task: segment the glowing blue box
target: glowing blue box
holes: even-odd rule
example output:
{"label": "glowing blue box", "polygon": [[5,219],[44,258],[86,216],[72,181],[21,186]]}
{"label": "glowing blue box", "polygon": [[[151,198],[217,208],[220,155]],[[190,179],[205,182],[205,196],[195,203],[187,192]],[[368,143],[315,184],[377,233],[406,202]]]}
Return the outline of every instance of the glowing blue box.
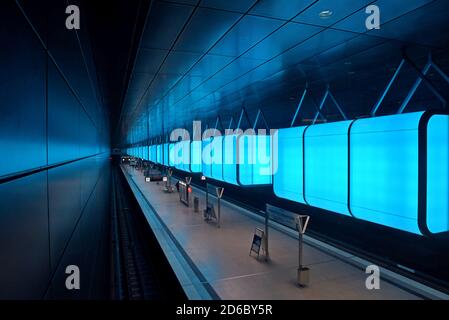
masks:
{"label": "glowing blue box", "polygon": [[[294,128],[282,129],[278,130],[277,157],[277,166],[275,166],[273,174],[273,186],[274,192],[278,197],[301,203],[305,203],[304,199],[303,176],[303,135],[306,127],[298,127]],[[273,154],[277,153],[275,147],[273,147]]]}
{"label": "glowing blue box", "polygon": [[202,140],[202,169],[203,175],[209,178],[213,177],[212,176],[211,165],[211,151],[210,153],[211,144],[210,146],[212,139],[210,138]]}
{"label": "glowing blue box", "polygon": [[163,162],[163,150],[162,145],[157,145],[157,161],[155,161],[159,164],[162,164]]}
{"label": "glowing blue box", "polygon": [[190,145],[190,155],[191,159],[190,166],[190,171],[193,172],[197,173],[202,171],[202,141],[192,141]]}
{"label": "glowing blue box", "polygon": [[222,181],[223,180],[222,157],[222,142],[223,140],[221,136],[217,136],[208,138],[202,141],[202,171],[204,176],[214,179]]}
{"label": "glowing blue box", "polygon": [[170,143],[169,146],[169,157],[168,159],[170,168],[175,166],[175,145],[174,143]]}
{"label": "glowing blue box", "polygon": [[174,160],[175,168],[176,168],[183,171],[190,172],[190,141],[186,140],[185,140],[175,143],[174,150]]}
{"label": "glowing blue box", "polygon": [[211,147],[211,168],[212,178],[216,180],[223,181],[223,137],[221,136],[216,136],[212,138]]}
{"label": "glowing blue box", "polygon": [[434,115],[428,120],[427,129],[427,182],[426,221],[427,227],[430,233],[437,233],[449,231],[449,116],[445,115]]}
{"label": "glowing blue box", "polygon": [[223,137],[223,179],[225,182],[237,185],[238,184],[237,173],[237,143],[238,135],[227,135]]}
{"label": "glowing blue box", "polygon": [[150,145],[150,161],[155,163],[157,160],[157,147],[156,145],[152,145],[151,147]]}
{"label": "glowing blue box", "polygon": [[191,148],[191,144],[190,140],[184,140],[186,141],[181,141],[182,151],[182,170],[187,172],[191,172],[190,164],[191,158],[190,152]]}
{"label": "glowing blue box", "polygon": [[239,173],[238,180],[239,184],[243,186],[260,185],[267,185],[272,183],[271,156],[271,140],[270,136],[264,135],[253,135],[243,134],[238,137],[238,157]]}
{"label": "glowing blue box", "polygon": [[312,206],[349,216],[348,203],[348,137],[351,121],[321,124],[308,127],[304,132],[305,154],[305,197],[306,203]]}
{"label": "glowing blue box", "polygon": [[350,141],[351,154],[350,161],[350,206],[352,214],[357,218],[413,233],[420,234],[418,223],[418,159],[419,149],[418,138],[419,134],[418,129],[422,113],[405,114],[358,120],[354,122],[351,130]]}
{"label": "glowing blue box", "polygon": [[163,146],[163,165],[165,166],[169,166],[169,144],[167,143],[166,142]]}
{"label": "glowing blue box", "polygon": [[184,147],[185,147],[184,142],[185,141],[182,141],[174,143],[174,156],[173,160],[175,168],[179,170],[185,171],[185,156],[186,158]]}
{"label": "glowing blue box", "polygon": [[182,166],[182,161],[181,163],[182,157],[182,149],[180,143],[181,142],[177,142],[173,144],[173,160],[174,166],[175,168],[180,170]]}

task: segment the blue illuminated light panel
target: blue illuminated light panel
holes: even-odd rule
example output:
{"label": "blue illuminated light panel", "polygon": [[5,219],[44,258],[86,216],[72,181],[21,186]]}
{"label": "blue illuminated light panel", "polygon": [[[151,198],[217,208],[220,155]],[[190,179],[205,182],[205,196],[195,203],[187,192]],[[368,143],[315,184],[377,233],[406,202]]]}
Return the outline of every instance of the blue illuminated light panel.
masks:
{"label": "blue illuminated light panel", "polygon": [[157,145],[157,162],[158,164],[162,164],[163,162],[163,152],[162,145]]}
{"label": "blue illuminated light panel", "polygon": [[209,138],[202,141],[202,169],[203,175],[209,178],[212,178],[212,168],[211,161],[212,163],[211,156],[211,146],[212,138]]}
{"label": "blue illuminated light panel", "polygon": [[190,172],[190,141],[188,140],[184,140],[186,141],[182,141],[175,143],[173,154],[174,154],[174,160],[175,168],[176,168],[183,171]]}
{"label": "blue illuminated light panel", "polygon": [[449,231],[449,116],[445,115],[433,115],[428,122],[427,137],[427,227],[431,233],[437,233]]}
{"label": "blue illuminated light panel", "polygon": [[156,163],[157,159],[157,147],[156,145],[152,145],[150,148],[150,161]]}
{"label": "blue illuminated light panel", "polygon": [[272,184],[271,165],[271,140],[270,136],[260,135],[242,135],[238,137],[238,145],[239,151],[238,155],[239,163],[239,181],[241,185],[246,186]]}
{"label": "blue illuminated light panel", "polygon": [[180,169],[186,172],[191,172],[190,169],[190,140],[185,140],[180,142],[181,150],[181,162]]}
{"label": "blue illuminated light panel", "polygon": [[167,143],[166,142],[163,146],[163,162],[164,166],[168,166],[169,164],[169,144]]}
{"label": "blue illuminated light panel", "polygon": [[211,156],[212,162],[211,167],[212,177],[213,179],[223,181],[223,137],[221,136],[216,136],[212,139],[211,146]]}
{"label": "blue illuminated light panel", "polygon": [[[303,186],[303,135],[306,127],[297,127],[295,128],[282,129],[278,130],[278,145],[277,170],[274,168],[273,183],[274,192],[278,197],[301,203],[304,203]],[[274,148],[272,153],[276,152]]]}
{"label": "blue illuminated light panel", "polygon": [[170,168],[175,166],[175,143],[170,143],[169,146],[169,158],[168,160]]}
{"label": "blue illuminated light panel", "polygon": [[351,121],[321,124],[308,127],[305,133],[305,200],[309,205],[345,215],[349,215],[348,202],[348,132]]}
{"label": "blue illuminated light panel", "polygon": [[237,143],[238,135],[227,135],[223,137],[223,180],[228,183],[236,185],[238,184],[237,177]]}
{"label": "blue illuminated light panel", "polygon": [[183,169],[183,165],[182,161],[183,157],[182,151],[183,151],[181,142],[176,142],[174,145],[174,160],[175,168],[179,170],[181,170]]}
{"label": "blue illuminated light panel", "polygon": [[197,173],[202,171],[202,141],[192,141],[190,145],[190,150],[191,162],[190,166],[191,172],[193,172]]}
{"label": "blue illuminated light panel", "polygon": [[420,234],[418,226],[418,128],[422,113],[412,113],[408,114],[358,120],[354,122],[351,131],[351,163],[350,182],[351,194],[350,201],[352,214],[357,218],[413,233]]}

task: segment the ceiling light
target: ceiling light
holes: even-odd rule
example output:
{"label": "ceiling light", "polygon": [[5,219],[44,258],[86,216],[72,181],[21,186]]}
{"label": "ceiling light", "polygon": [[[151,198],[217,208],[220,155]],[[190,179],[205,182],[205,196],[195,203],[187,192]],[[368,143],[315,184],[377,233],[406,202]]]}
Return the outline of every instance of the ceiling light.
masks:
{"label": "ceiling light", "polygon": [[320,12],[319,15],[321,19],[326,19],[330,17],[331,15],[332,17],[333,12],[330,10],[324,10]]}

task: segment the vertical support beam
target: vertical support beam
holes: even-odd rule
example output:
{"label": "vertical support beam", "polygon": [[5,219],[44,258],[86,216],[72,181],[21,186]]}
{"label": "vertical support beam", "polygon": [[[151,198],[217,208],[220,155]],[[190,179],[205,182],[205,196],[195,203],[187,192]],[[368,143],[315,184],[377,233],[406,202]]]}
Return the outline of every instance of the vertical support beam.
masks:
{"label": "vertical support beam", "polygon": [[392,85],[396,79],[403,67],[405,63],[405,59],[402,59],[394,74],[383,93],[376,104],[371,111],[371,115],[373,118],[376,114],[385,97],[389,91]]}
{"label": "vertical support beam", "polygon": [[259,107],[259,109],[257,113],[256,118],[253,125],[253,131],[255,131],[260,118],[262,118],[265,127],[268,131],[270,129],[267,122],[263,112]]}
{"label": "vertical support beam", "polygon": [[[418,75],[421,81],[415,83],[416,87],[414,86],[409,94],[409,96],[411,92],[410,100],[413,95],[420,84],[423,81],[436,97],[442,102],[443,108],[447,108],[447,102],[443,95],[434,85],[427,77],[426,75],[428,71],[433,65],[432,59],[430,54],[429,56],[429,60],[422,72],[417,66],[408,56],[405,47],[402,54],[404,58],[409,65],[414,68]],[[398,113],[401,113],[405,108],[409,102],[409,101],[403,101],[407,103],[402,105]]]}
{"label": "vertical support beam", "polygon": [[343,111],[339,104],[333,95],[332,92],[329,91],[329,95],[332,100],[340,113],[344,120],[348,120],[347,116],[346,115]]}
{"label": "vertical support beam", "polygon": [[313,120],[312,124],[313,126],[316,122],[318,118],[318,117],[321,113],[321,111],[327,98],[329,94],[329,90],[327,89],[323,98],[317,111]]}
{"label": "vertical support beam", "polygon": [[213,136],[216,136],[216,133],[219,121],[219,117],[217,117],[216,120],[214,130]]}
{"label": "vertical support beam", "polygon": [[266,208],[265,213],[265,234],[264,238],[265,254],[265,260],[268,261],[270,260],[269,251],[269,212]]}
{"label": "vertical support beam", "polygon": [[449,76],[445,74],[439,66],[433,62],[432,61],[432,66],[443,78],[448,84],[449,82]]}
{"label": "vertical support beam", "polygon": [[257,113],[256,118],[253,124],[253,131],[255,131],[257,124],[259,120],[260,114],[261,113],[260,108]]}
{"label": "vertical support beam", "polygon": [[249,117],[245,108],[246,107],[242,107],[238,123],[236,129],[241,129],[241,125],[243,118],[244,115],[249,125],[252,126],[251,121],[250,122]]}
{"label": "vertical support beam", "polygon": [[[402,114],[405,109],[421,84],[423,80],[421,79],[423,78],[418,77],[413,86],[410,90],[407,96],[404,100],[399,109],[397,112],[397,114]],[[431,65],[430,60],[425,66],[422,71],[423,75],[427,75],[427,74],[430,69]]]}
{"label": "vertical support beam", "polygon": [[307,85],[303,93],[299,103],[298,105],[295,113],[291,123],[291,127],[293,127],[296,121],[298,115],[302,106],[304,100],[308,90]]}
{"label": "vertical support beam", "polygon": [[231,130],[232,126],[235,121],[233,117],[232,115],[228,126],[228,130]]}

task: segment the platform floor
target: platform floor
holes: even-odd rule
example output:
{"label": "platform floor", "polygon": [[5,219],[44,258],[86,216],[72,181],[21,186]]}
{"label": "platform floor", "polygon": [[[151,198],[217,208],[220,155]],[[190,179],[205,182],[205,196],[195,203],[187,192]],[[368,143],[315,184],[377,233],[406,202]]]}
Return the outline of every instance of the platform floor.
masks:
{"label": "platform floor", "polygon": [[221,212],[221,227],[217,228],[214,224],[205,222],[201,212],[205,205],[205,197],[203,192],[194,189],[194,194],[200,198],[200,213],[195,213],[191,207],[189,208],[180,203],[178,193],[167,194],[162,191],[163,183],[146,183],[141,172],[127,166],[123,167],[150,203],[169,230],[174,236],[201,273],[206,281],[221,299],[262,299],[366,299],[420,299],[419,297],[388,282],[381,281],[381,290],[366,290],[365,283],[367,276],[364,271],[336,257],[309,245],[304,245],[304,262],[310,269],[310,286],[301,289],[296,283],[298,241],[286,233],[271,229],[269,233],[269,245],[271,261],[267,263],[262,258],[258,260],[248,255],[255,227],[263,228],[262,223],[244,213],[233,205],[222,201]]}

